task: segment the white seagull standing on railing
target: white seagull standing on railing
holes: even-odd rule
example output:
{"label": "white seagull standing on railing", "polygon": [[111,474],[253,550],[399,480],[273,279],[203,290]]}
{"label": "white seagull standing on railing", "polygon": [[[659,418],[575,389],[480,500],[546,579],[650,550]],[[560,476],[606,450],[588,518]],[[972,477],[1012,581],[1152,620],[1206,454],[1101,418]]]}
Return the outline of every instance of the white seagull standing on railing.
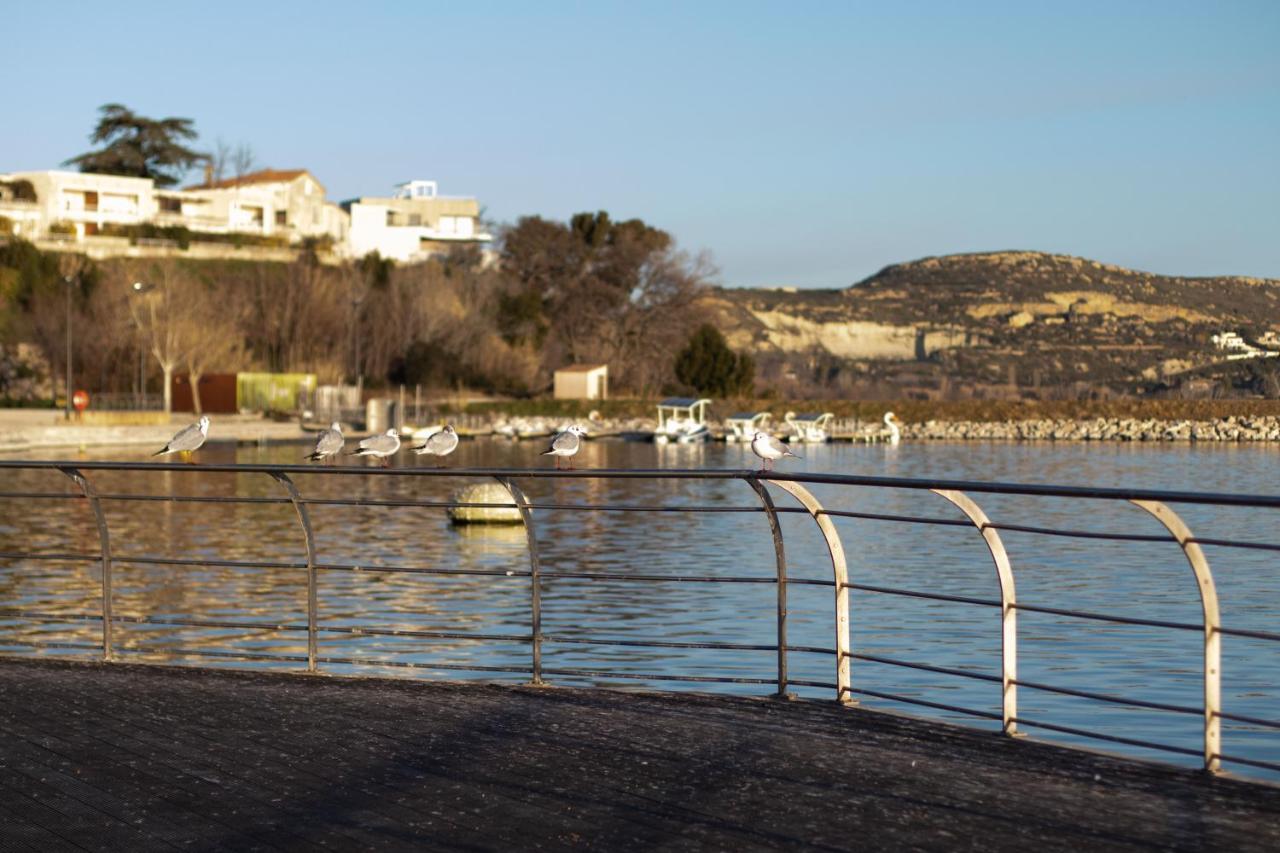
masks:
{"label": "white seagull standing on railing", "polygon": [[[547,450],[543,451],[541,455],[551,455],[556,458],[556,469],[560,468],[560,457],[571,457],[577,454],[581,445],[581,438],[587,434],[585,429],[576,425],[571,425],[552,438]],[[568,467],[572,470],[572,462]]]}
{"label": "white seagull standing on railing", "polygon": [[200,448],[206,440],[211,419],[206,415],[202,415],[197,422],[186,427],[173,436],[163,449],[153,454],[152,457],[176,452],[184,455],[188,454]]}
{"label": "white seagull standing on railing", "polygon": [[432,455],[440,458],[438,464],[443,465],[443,458],[452,453],[458,446],[459,438],[452,424],[448,424],[441,430],[430,435],[422,445],[410,448],[417,455]]}
{"label": "white seagull standing on railing", "polygon": [[389,467],[388,457],[392,456],[399,450],[401,442],[395,428],[390,428],[383,434],[372,436],[359,442],[358,449],[347,455],[373,456],[381,459],[383,467]]}
{"label": "white seagull standing on railing", "polygon": [[328,429],[319,434],[313,452],[305,458],[312,461],[321,461],[339,454],[344,446],[344,440],[339,422],[333,422]]}
{"label": "white seagull standing on railing", "polygon": [[751,446],[753,453],[763,460],[761,471],[767,471],[772,470],[771,462],[786,457],[803,458],[791,451],[787,444],[763,431],[757,431],[752,439]]}

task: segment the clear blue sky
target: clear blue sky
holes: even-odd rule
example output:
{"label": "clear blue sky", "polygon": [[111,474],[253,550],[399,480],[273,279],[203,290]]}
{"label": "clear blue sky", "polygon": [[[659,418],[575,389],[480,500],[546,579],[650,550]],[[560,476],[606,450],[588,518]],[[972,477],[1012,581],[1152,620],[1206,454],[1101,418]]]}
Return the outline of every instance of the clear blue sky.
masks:
{"label": "clear blue sky", "polygon": [[401,180],[432,177],[446,194],[476,195],[497,222],[535,213],[558,218],[597,208],[666,228],[690,251],[710,251],[725,285],[845,286],[887,264],[933,254],[1013,248],[1065,252],[1162,273],[1280,275],[1280,2],[1100,2],[754,4],[750,3],[120,3],[5,4],[0,76],[6,83],[0,134],[0,171],[50,168],[85,150],[98,105],[117,100],[146,115],[192,117],[204,141],[249,142],[263,166],[312,169],[334,199],[382,193]]}

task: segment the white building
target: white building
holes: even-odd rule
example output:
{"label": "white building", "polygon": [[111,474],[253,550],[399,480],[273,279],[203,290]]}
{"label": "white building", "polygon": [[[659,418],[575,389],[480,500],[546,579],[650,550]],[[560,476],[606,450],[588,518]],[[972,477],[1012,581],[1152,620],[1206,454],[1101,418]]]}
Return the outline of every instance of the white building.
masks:
{"label": "white building", "polygon": [[608,399],[608,367],[603,364],[584,364],[570,366],[556,370],[554,374],[554,399]]}
{"label": "white building", "polygon": [[475,198],[439,196],[436,181],[414,180],[398,185],[392,197],[364,197],[342,203],[350,215],[349,249],[353,256],[360,257],[374,251],[387,258],[402,262],[420,261],[459,245],[481,245],[491,242],[492,236],[482,231],[479,219],[479,204]]}
{"label": "white building", "polygon": [[328,236],[336,246],[341,246],[347,238],[347,215],[335,204],[325,201],[325,187],[306,169],[284,170],[264,169],[250,174],[218,181],[207,180],[203,183],[180,191],[156,190],[162,208],[156,224],[179,224],[197,230],[247,233],[281,237],[291,243]]}

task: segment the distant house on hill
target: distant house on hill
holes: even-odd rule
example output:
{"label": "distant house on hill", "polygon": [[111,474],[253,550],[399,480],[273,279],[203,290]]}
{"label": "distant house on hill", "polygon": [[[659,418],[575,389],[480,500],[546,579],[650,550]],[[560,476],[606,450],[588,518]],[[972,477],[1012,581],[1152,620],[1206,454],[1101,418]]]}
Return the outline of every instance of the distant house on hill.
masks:
{"label": "distant house on hill", "polygon": [[592,365],[586,364],[567,367],[554,371],[554,390],[553,395],[555,399],[599,399],[603,400],[608,398],[608,366],[603,364]]}
{"label": "distant house on hill", "polygon": [[173,216],[175,225],[198,221],[212,228],[224,228],[230,231],[283,236],[293,243],[309,237],[318,238],[328,235],[336,244],[345,241],[348,217],[337,205],[325,201],[325,187],[306,169],[281,170],[264,169],[249,174],[217,181],[208,180],[180,191],[156,190],[161,203],[161,215],[156,224],[164,224],[164,217]]}
{"label": "distant house on hill", "polygon": [[20,199],[15,192],[0,193],[0,215],[22,226],[14,230],[27,239],[82,239],[100,236],[128,236],[130,226],[182,227],[193,233],[224,234],[237,233],[281,237],[291,244],[306,238],[328,236],[339,246],[346,240],[346,215],[336,204],[324,202],[324,187],[306,170],[277,171],[268,169],[224,181],[210,181],[185,189],[156,188],[153,179],[58,170],[20,172],[5,176],[0,183],[25,190]]}
{"label": "distant house on hill", "polygon": [[447,197],[438,195],[436,181],[412,180],[397,186],[391,197],[364,197],[343,202],[342,206],[350,215],[349,247],[352,255],[360,257],[374,251],[387,258],[402,262],[419,261],[461,245],[482,245],[491,242],[492,236],[481,231],[479,202],[473,197]]}

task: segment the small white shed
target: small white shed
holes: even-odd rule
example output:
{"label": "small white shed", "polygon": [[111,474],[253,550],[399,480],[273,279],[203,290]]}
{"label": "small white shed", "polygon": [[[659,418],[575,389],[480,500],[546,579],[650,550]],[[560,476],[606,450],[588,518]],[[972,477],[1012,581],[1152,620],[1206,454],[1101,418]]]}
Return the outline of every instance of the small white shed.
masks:
{"label": "small white shed", "polygon": [[554,399],[607,399],[608,385],[608,369],[606,365],[573,365],[554,371]]}

